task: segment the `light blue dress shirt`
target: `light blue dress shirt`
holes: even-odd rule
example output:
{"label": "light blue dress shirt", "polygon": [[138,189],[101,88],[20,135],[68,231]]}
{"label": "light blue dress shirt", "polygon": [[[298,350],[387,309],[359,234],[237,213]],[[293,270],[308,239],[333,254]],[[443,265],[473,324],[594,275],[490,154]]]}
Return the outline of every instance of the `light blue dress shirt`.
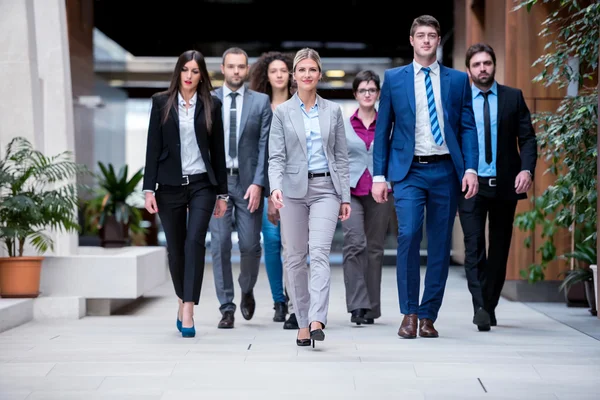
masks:
{"label": "light blue dress shirt", "polygon": [[322,138],[320,130],[318,107],[317,102],[307,113],[305,106],[300,97],[296,96],[299,102],[300,107],[302,111],[305,132],[307,143],[308,167],[309,172],[317,173],[328,172],[329,170],[326,155],[323,148]]}
{"label": "light blue dress shirt", "polygon": [[497,177],[496,169],[497,151],[497,136],[498,96],[498,87],[495,81],[490,90],[490,95],[488,95],[488,99],[490,110],[491,133],[492,143],[492,153],[493,157],[491,165],[487,163],[485,157],[485,138],[483,110],[484,104],[484,98],[481,90],[472,84],[472,103],[475,119],[478,134],[479,152],[479,156],[478,175],[482,177]]}

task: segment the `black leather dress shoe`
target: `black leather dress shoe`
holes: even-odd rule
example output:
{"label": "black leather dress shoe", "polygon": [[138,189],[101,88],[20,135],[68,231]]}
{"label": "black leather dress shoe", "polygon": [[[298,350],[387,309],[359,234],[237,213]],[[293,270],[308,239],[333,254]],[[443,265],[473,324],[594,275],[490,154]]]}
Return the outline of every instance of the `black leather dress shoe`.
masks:
{"label": "black leather dress shoe", "polygon": [[365,322],[363,323],[368,324],[374,324],[374,318],[365,318]]}
{"label": "black leather dress shoe", "polygon": [[225,311],[218,325],[218,328],[223,329],[230,329],[234,328],[234,312],[232,311]]}
{"label": "black leather dress shoe", "polygon": [[497,322],[495,314],[495,312],[491,312],[490,315],[490,325],[493,326],[497,326]]}
{"label": "black leather dress shoe", "polygon": [[364,318],[366,311],[365,309],[357,309],[351,311],[351,322],[360,325],[364,323],[366,323],[366,319]]}
{"label": "black leather dress shoe", "polygon": [[476,312],[473,318],[473,323],[477,326],[479,331],[490,331],[490,324],[491,326],[490,315],[483,308],[479,308]]}
{"label": "black leather dress shoe", "polygon": [[283,329],[299,329],[297,319],[294,313],[291,313],[288,318],[283,325]]}
{"label": "black leather dress shoe", "polygon": [[256,306],[254,297],[252,291],[247,293],[243,293],[240,305],[240,310],[244,319],[249,320],[253,317],[255,310],[255,306]]}
{"label": "black leather dress shoe", "polygon": [[285,322],[285,318],[287,314],[288,311],[286,303],[282,302],[278,302],[274,304],[274,308],[275,312],[273,319],[274,322]]}

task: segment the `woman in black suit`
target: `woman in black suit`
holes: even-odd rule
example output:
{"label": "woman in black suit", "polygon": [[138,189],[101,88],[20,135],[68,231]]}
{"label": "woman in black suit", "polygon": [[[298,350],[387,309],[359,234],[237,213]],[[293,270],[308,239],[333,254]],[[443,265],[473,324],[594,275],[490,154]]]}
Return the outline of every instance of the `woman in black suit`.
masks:
{"label": "woman in black suit", "polygon": [[199,302],[204,270],[205,238],[212,213],[218,218],[223,216],[227,207],[227,185],[223,131],[220,100],[211,95],[212,88],[204,57],[199,51],[189,50],[180,55],[175,67],[169,89],[152,96],[152,107],[150,117],[143,188],[145,192],[145,207],[151,213],[158,212],[166,237],[170,272],[179,303],[177,326],[183,337],[195,337],[193,307]]}

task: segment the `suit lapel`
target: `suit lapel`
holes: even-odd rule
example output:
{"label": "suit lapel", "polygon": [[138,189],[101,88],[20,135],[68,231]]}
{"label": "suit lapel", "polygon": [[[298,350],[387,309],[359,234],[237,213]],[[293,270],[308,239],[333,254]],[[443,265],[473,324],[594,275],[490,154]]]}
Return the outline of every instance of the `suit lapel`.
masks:
{"label": "suit lapel", "polygon": [[197,119],[204,107],[203,101],[200,98],[198,94],[196,97],[196,102],[194,119],[197,120]]}
{"label": "suit lapel", "polygon": [[442,109],[445,110],[449,108],[448,97],[449,93],[451,84],[451,78],[448,70],[440,64],[440,87],[442,99]]}
{"label": "suit lapel", "polygon": [[302,114],[299,103],[296,98],[296,100],[290,103],[289,112],[289,116],[302,148],[306,157],[308,157],[307,152],[307,147],[305,131],[304,126],[304,122]]}
{"label": "suit lapel", "polygon": [[247,88],[244,92],[241,118],[239,131],[240,133],[240,140],[243,133],[244,129],[247,122],[250,111],[252,107],[253,98],[252,93],[251,94]]}
{"label": "suit lapel", "polygon": [[317,95],[318,113],[319,123],[321,135],[323,145],[323,149],[327,155],[326,149],[330,139],[334,135],[329,136],[331,121],[330,109],[326,103],[321,97]]}
{"label": "suit lapel", "polygon": [[178,95],[177,95],[173,104],[169,112],[172,119],[177,127],[178,131],[179,129],[179,118],[178,114],[179,100]]}
{"label": "suit lapel", "polygon": [[406,89],[406,93],[413,115],[416,115],[415,97],[414,74],[414,68],[413,63],[410,63],[405,70],[404,82],[404,86]]}
{"label": "suit lapel", "polygon": [[497,84],[498,107],[497,114],[496,119],[497,117],[497,141],[502,131],[502,127],[501,124],[503,112],[506,104],[506,98],[504,88],[504,86]]}

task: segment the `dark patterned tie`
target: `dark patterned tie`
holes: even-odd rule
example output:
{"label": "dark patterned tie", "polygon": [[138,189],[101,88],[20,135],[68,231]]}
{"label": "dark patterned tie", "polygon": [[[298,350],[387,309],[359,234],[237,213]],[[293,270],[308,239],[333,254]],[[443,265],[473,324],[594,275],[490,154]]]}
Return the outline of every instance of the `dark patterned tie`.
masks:
{"label": "dark patterned tie", "polygon": [[230,94],[231,98],[230,115],[229,141],[229,156],[234,160],[237,156],[237,136],[236,132],[237,126],[237,118],[236,101],[236,97],[240,94],[236,92],[231,92]]}
{"label": "dark patterned tie", "polygon": [[484,126],[485,148],[485,159],[487,164],[491,164],[493,160],[492,147],[491,128],[491,124],[490,109],[488,99],[490,92],[481,92],[484,99],[483,111],[484,121]]}

